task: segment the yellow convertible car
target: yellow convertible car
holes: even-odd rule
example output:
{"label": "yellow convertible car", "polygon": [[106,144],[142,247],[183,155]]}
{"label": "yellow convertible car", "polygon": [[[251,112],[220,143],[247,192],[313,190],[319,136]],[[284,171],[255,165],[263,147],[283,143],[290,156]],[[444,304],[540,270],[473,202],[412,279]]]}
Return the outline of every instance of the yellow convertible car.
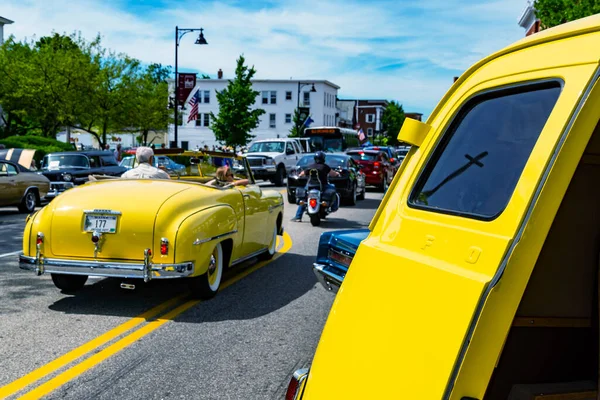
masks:
{"label": "yellow convertible car", "polygon": [[147,281],[154,279],[188,278],[193,295],[202,298],[209,298],[215,295],[220,285],[224,269],[251,258],[270,259],[276,251],[277,235],[282,234],[283,197],[279,192],[263,189],[256,185],[245,158],[223,153],[186,152],[179,153],[179,159],[187,160],[186,175],[176,174],[169,179],[99,179],[68,191],[28,218],[23,237],[23,253],[20,257],[20,267],[31,270],[39,274],[50,273],[55,286],[65,291],[73,291],[83,287],[89,275],[107,277],[136,278]]}

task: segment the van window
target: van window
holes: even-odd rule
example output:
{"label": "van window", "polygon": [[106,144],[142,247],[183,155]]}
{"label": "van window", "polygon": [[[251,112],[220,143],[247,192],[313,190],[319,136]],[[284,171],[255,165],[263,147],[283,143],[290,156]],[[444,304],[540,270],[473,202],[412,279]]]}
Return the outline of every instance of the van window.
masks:
{"label": "van window", "polygon": [[561,86],[557,81],[541,84],[531,85],[480,95],[469,101],[458,114],[436,149],[412,193],[409,204],[417,208],[487,220],[496,218],[506,207],[533,148],[560,94]]}

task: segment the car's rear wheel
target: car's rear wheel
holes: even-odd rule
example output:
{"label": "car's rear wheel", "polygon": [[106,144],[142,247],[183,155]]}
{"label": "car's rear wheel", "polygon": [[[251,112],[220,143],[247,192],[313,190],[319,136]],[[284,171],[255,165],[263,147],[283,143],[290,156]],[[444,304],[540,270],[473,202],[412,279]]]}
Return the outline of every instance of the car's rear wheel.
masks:
{"label": "car's rear wheel", "polygon": [[357,197],[356,190],[357,192],[357,186],[355,182],[352,186],[351,193],[347,200],[348,204],[348,205],[352,206],[356,205]]}
{"label": "car's rear wheel", "polygon": [[20,205],[19,206],[19,211],[22,213],[32,213],[35,209],[37,202],[37,198],[36,194],[34,190],[29,190],[25,195],[22,200]]}
{"label": "car's rear wheel", "polygon": [[77,275],[55,274],[51,274],[52,280],[56,287],[66,292],[73,292],[78,290],[82,288],[85,284],[89,276],[83,275]]}
{"label": "car's rear wheel", "polygon": [[204,299],[209,299],[215,296],[220,286],[223,274],[223,252],[221,243],[218,243],[213,250],[208,260],[207,272],[201,276],[190,278],[190,287],[193,297]]}
{"label": "car's rear wheel", "polygon": [[296,199],[295,195],[293,195],[288,192],[287,198],[289,203],[291,204],[295,204],[296,203]]}
{"label": "car's rear wheel", "polygon": [[273,179],[273,183],[277,186],[281,186],[284,184],[285,174],[285,169],[283,166],[279,166],[277,169],[275,178]]}
{"label": "car's rear wheel", "polygon": [[272,259],[276,252],[277,244],[277,234],[278,230],[277,223],[274,228],[273,232],[268,249],[268,250],[260,254],[258,257],[259,260],[263,261]]}

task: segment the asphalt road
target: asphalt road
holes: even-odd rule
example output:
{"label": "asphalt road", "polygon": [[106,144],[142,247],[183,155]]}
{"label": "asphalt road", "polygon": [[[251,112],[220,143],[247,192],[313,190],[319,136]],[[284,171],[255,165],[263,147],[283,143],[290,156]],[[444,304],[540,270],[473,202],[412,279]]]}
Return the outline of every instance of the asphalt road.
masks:
{"label": "asphalt road", "polygon": [[11,209],[0,209],[0,398],[101,399],[283,399],[291,373],[299,367],[309,366],[334,297],[319,285],[311,269],[320,233],[329,230],[367,227],[383,195],[372,191],[354,207],[343,207],[318,227],[312,227],[306,217],[302,223],[289,222],[297,207],[286,203],[284,223],[287,235],[280,244],[283,254],[266,264],[253,261],[235,268],[225,276],[226,286],[209,302],[190,301],[183,281],[153,281],[147,284],[137,284],[135,290],[120,289],[121,280],[90,278],[84,288],[75,295],[62,294],[53,284],[49,276],[38,277],[18,268],[15,252],[21,249],[24,216]]}

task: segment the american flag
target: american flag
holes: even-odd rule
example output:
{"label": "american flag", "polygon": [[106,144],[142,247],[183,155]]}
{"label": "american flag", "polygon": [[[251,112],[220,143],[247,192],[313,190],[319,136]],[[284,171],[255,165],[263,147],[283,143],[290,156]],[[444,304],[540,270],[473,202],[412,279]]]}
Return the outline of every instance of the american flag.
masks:
{"label": "american flag", "polygon": [[193,120],[196,120],[198,117],[198,105],[200,98],[200,92],[201,91],[197,90],[190,100],[189,103],[192,107],[187,121],[188,123]]}
{"label": "american flag", "polygon": [[365,136],[364,132],[361,127],[360,130],[358,132],[358,137],[360,142],[364,141],[365,140]]}

